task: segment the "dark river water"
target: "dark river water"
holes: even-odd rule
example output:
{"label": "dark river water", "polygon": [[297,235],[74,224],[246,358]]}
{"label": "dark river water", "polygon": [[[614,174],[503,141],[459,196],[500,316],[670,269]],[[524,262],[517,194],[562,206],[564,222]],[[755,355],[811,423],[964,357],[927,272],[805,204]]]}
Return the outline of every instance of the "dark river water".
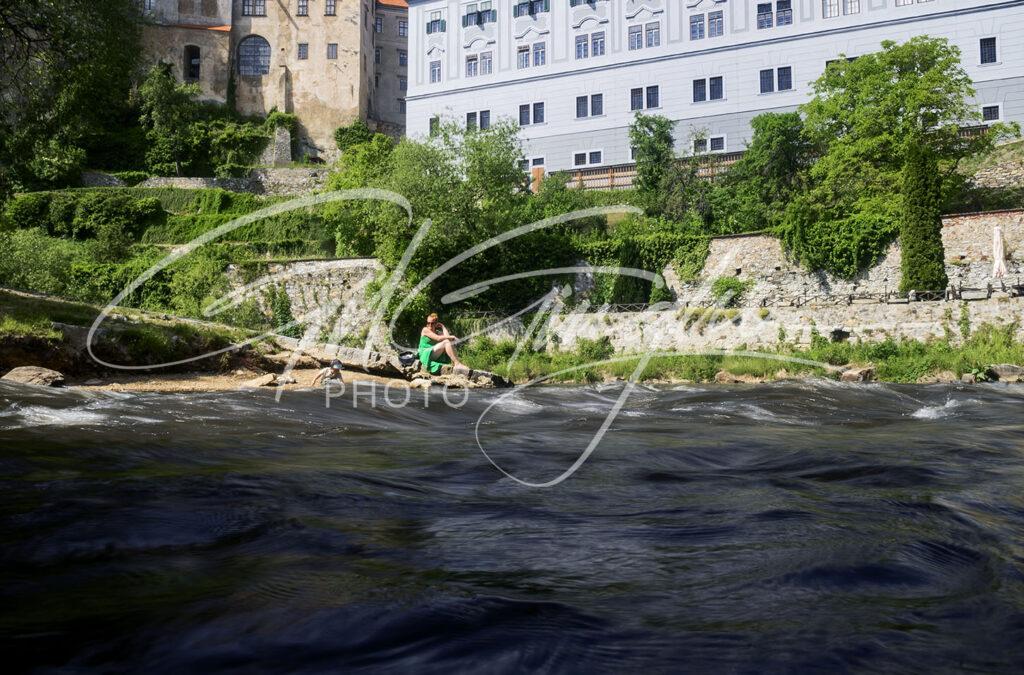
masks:
{"label": "dark river water", "polygon": [[982,386],[966,388],[790,383],[748,387],[641,387],[633,391],[593,454],[567,480],[548,488],[527,487],[502,474],[477,447],[477,421],[481,445],[502,469],[527,482],[549,482],[571,467],[599,428],[623,386],[525,389],[494,403],[504,392],[474,392],[462,408],[447,407],[440,393],[415,392],[407,407],[388,407],[381,396],[339,397],[326,409],[322,393],[259,391],[209,395],[109,394],[40,390],[0,384],[0,648],[5,669],[72,672],[519,672],[1021,672],[1024,657],[1024,387]]}

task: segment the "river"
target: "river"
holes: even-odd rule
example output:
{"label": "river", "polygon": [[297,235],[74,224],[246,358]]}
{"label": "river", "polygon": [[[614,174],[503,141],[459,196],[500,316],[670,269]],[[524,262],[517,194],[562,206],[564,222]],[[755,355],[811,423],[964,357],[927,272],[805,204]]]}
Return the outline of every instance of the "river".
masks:
{"label": "river", "polygon": [[1024,655],[1024,386],[891,386],[806,382],[734,387],[637,387],[589,459],[562,482],[549,488],[525,487],[500,472],[478,448],[476,438],[498,466],[526,482],[548,482],[570,467],[598,430],[623,385],[534,388],[514,392],[476,391],[457,409],[436,393],[415,392],[404,408],[350,395],[326,403],[322,393],[257,391],[209,395],[126,394],[34,389],[0,383],[0,572],[0,646],[8,669],[167,672],[610,672],[1021,672]]}

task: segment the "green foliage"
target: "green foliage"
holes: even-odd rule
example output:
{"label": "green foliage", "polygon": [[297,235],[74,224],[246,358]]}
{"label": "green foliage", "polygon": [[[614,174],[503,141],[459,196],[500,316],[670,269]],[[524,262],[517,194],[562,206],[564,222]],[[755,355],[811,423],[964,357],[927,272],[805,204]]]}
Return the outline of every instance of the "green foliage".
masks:
{"label": "green foliage", "polygon": [[146,171],[127,170],[129,171],[117,171],[112,173],[112,175],[122,181],[126,186],[133,187],[146,180],[151,176]]}
{"label": "green foliage", "polygon": [[344,153],[353,146],[369,142],[374,135],[363,120],[357,120],[348,126],[340,127],[336,130],[334,135],[337,146],[342,153]]}
{"label": "green foliage", "polygon": [[903,213],[900,236],[901,254],[901,293],[912,290],[933,291],[946,289],[948,281],[945,269],[945,257],[941,234],[942,226],[940,206],[941,180],[935,158],[924,144],[909,144],[908,157],[903,170]]}
{"label": "green foliage", "polygon": [[292,325],[296,320],[293,314],[289,297],[284,289],[276,285],[272,285],[265,291],[265,300],[270,309],[272,325],[275,331],[287,337],[299,338],[303,334],[300,324]]}
{"label": "green foliage", "polygon": [[740,305],[746,292],[754,285],[754,281],[749,279],[745,280],[732,276],[723,276],[715,279],[712,284],[711,290],[712,296],[718,305],[724,307],[736,307]]}
{"label": "green foliage", "polygon": [[139,88],[139,96],[141,104],[141,122],[147,130],[147,139],[150,144],[145,160],[151,171],[159,175],[184,175],[183,171],[189,168],[203,141],[192,125],[200,108],[195,99],[202,92],[197,84],[179,84],[173,75],[170,64],[160,63],[153,67]]}
{"label": "green foliage", "polygon": [[952,181],[950,168],[962,159],[990,149],[995,141],[1015,131],[999,124],[981,134],[963,137],[959,125],[978,119],[971,82],[960,64],[958,49],[939,39],[916,37],[903,44],[884,41],[880,51],[849,61],[842,58],[830,65],[814,85],[815,97],[800,109],[804,115],[804,135],[818,158],[804,175],[807,185],[788,205],[777,228],[782,240],[806,265],[848,278],[879,259],[896,235],[901,216],[899,211],[903,190],[902,172],[911,146],[924,146],[938,167],[940,204],[958,189],[959,179]]}
{"label": "green foliage", "polygon": [[95,152],[104,148],[109,134],[120,129],[127,109],[131,80],[140,53],[137,3],[132,0],[69,0],[57,3],[46,0],[20,0],[0,7],[0,98],[4,112],[0,117],[0,203],[12,192],[73,184],[79,171]]}
{"label": "green foliage", "polygon": [[647,198],[652,208],[658,203],[659,193],[665,174],[675,159],[674,144],[672,133],[675,122],[661,115],[647,115],[637,112],[629,128],[629,138],[631,146],[635,149],[636,175],[633,186]]}
{"label": "green foliage", "polygon": [[605,360],[611,358],[614,353],[614,348],[611,343],[609,336],[606,335],[596,339],[579,338],[576,343],[576,355],[581,362],[596,362]]}

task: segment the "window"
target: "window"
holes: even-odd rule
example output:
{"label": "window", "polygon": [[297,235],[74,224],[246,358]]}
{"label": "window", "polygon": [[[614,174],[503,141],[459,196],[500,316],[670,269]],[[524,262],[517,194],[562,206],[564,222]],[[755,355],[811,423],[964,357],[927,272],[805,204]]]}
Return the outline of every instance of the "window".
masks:
{"label": "window", "polygon": [[437,135],[439,129],[440,119],[439,117],[435,116],[429,119],[429,135],[433,136]]}
{"label": "window", "polygon": [[575,37],[575,55],[576,59],[583,59],[589,57],[589,39],[587,35],[580,35]]}
{"label": "window", "polygon": [[201,52],[200,47],[192,45],[187,45],[184,49],[184,66],[183,71],[185,82],[195,82],[200,79],[201,71]]}
{"label": "window", "polygon": [[380,64],[381,62],[381,48],[379,47],[375,47],[374,52],[374,63],[376,64]]}
{"label": "window", "polygon": [[636,50],[642,48],[643,43],[642,30],[642,26],[639,25],[635,26],[630,26],[628,32],[628,50]]}
{"label": "window", "polygon": [[586,118],[588,115],[588,96],[578,96],[576,99],[576,118]]}
{"label": "window", "polygon": [[643,109],[644,98],[643,93],[643,88],[632,88],[630,91],[630,110],[634,111]]}
{"label": "window", "polygon": [[792,89],[792,67],[788,66],[777,68],[777,91],[786,91]]}
{"label": "window", "polygon": [[576,119],[603,115],[603,94],[595,94],[590,96],[580,96],[576,97]]}
{"label": "window", "polygon": [[840,0],[822,0],[822,12],[823,18],[829,18],[839,16],[839,4]]}
{"label": "window", "polygon": [[407,51],[399,49],[398,52],[398,62],[400,66],[407,66],[408,62],[408,58]]}
{"label": "window", "polygon": [[375,33],[383,33],[383,18],[380,16],[376,16],[374,22],[374,29]]}
{"label": "window", "polygon": [[155,0],[143,0],[142,5],[142,9],[146,12],[150,12],[154,11],[155,7]]}
{"label": "window", "polygon": [[602,161],[602,151],[591,151],[589,154],[589,164],[591,165],[600,164]]}
{"label": "window", "polygon": [[406,114],[406,103],[405,99],[397,99],[397,106],[399,114]]}
{"label": "window", "polygon": [[466,77],[474,77],[478,75],[478,56],[475,55],[471,56],[466,56],[466,67],[465,71]]}
{"label": "window", "polygon": [[702,14],[698,15],[694,15],[690,16],[690,40],[704,39],[705,35],[705,16]]}
{"label": "window", "polygon": [[603,94],[595,94],[591,96],[591,116],[599,116],[603,115]]}
{"label": "window", "polygon": [[297,16],[308,16],[308,0],[298,0],[297,5]]}
{"label": "window", "polygon": [[896,0],[896,6],[907,6],[912,5],[914,4],[914,0]]}
{"label": "window", "polygon": [[699,154],[707,152],[707,138],[697,138],[693,140],[693,154]]}
{"label": "window", "polygon": [[308,58],[309,47],[308,43],[298,43],[297,58],[300,60],[307,60]]}
{"label": "window", "polygon": [[982,120],[985,122],[998,121],[1000,118],[1000,106],[997,105],[982,106]]}
{"label": "window", "polygon": [[402,91],[406,91],[408,88],[408,82],[407,77],[398,77],[399,85],[399,89]]}
{"label": "window", "polygon": [[724,151],[725,147],[725,138],[722,136],[714,136],[709,139],[710,141],[710,152],[719,152]]}
{"label": "window", "polygon": [[257,76],[269,74],[271,51],[270,44],[260,36],[253,35],[245,38],[238,45],[238,71],[241,76]]}
{"label": "window", "polygon": [[399,19],[398,24],[398,37],[408,37],[408,21],[405,19]]}
{"label": "window", "polygon": [[773,69],[765,69],[760,71],[760,93],[764,94],[767,93],[772,93],[774,90],[774,73]]}
{"label": "window", "polygon": [[546,43],[543,42],[533,43],[533,66],[541,66],[545,64],[546,60]]}
{"label": "window", "polygon": [[470,112],[466,114],[466,130],[468,131],[475,130],[477,126],[477,112]]}
{"label": "window", "polygon": [[492,52],[487,51],[480,54],[480,75],[488,75],[492,73]]}
{"label": "window", "polygon": [[[540,124],[544,122],[544,102],[529,104],[523,104],[519,106],[519,122],[520,126],[524,126],[532,124]],[[532,113],[532,121],[531,118],[531,111]]]}
{"label": "window", "polygon": [[484,131],[490,127],[490,114],[489,110],[483,110],[479,112],[479,128]]}
{"label": "window", "polygon": [[524,0],[513,5],[513,17],[533,16],[540,13],[549,11],[549,0]]}
{"label": "window", "polygon": [[648,48],[660,46],[660,22],[656,22],[652,23],[648,23],[645,28],[646,36],[646,45]]}
{"label": "window", "polygon": [[574,153],[574,166],[585,166],[587,162],[587,153]]}
{"label": "window", "polygon": [[427,34],[439,33],[440,32],[446,32],[446,22],[441,17],[441,11],[434,11],[430,13],[430,19],[427,24],[426,30]]}
{"label": "window", "polygon": [[487,23],[496,21],[497,15],[496,11],[491,9],[491,3],[489,0],[478,3],[472,3],[466,6],[466,12],[462,18],[462,27],[477,26],[481,26]]}
{"label": "window", "polygon": [[336,60],[338,57],[338,43],[327,43],[327,60]]}
{"label": "window", "polygon": [[630,111],[643,110],[646,102],[646,108],[656,108],[660,106],[660,93],[659,86],[655,85],[646,87],[646,98],[644,88],[640,87],[630,89]]}
{"label": "window", "polygon": [[860,0],[843,0],[843,14],[856,14],[860,12]]}
{"label": "window", "polygon": [[776,26],[788,25],[792,25],[792,15],[791,0],[777,0],[776,5]]}
{"label": "window", "polygon": [[997,56],[996,37],[989,37],[980,39],[980,64],[990,64],[997,63]]}
{"label": "window", "polygon": [[380,86],[379,82],[380,78],[380,74],[378,73],[374,75],[374,84],[375,88]]}
{"label": "window", "polygon": [[[336,0],[326,0],[325,5],[325,16],[336,16]],[[404,101],[402,101],[403,107],[404,105]]]}
{"label": "window", "polygon": [[243,16],[266,16],[266,0],[243,0],[242,7],[242,12]]}
{"label": "window", "polygon": [[701,102],[707,100],[718,100],[724,97],[723,77],[717,76],[706,79],[693,80],[693,102]]}
{"label": "window", "polygon": [[724,98],[723,78],[720,76],[709,78],[709,100],[718,100]]}
{"label": "window", "polygon": [[517,48],[517,68],[521,69],[529,67],[530,61],[530,47],[526,46],[521,46]]}
{"label": "window", "polygon": [[603,56],[605,53],[605,34],[602,30],[601,32],[596,32],[591,35],[591,53],[593,57]]}
{"label": "window", "polygon": [[573,153],[573,165],[577,167],[598,165],[602,163],[602,151],[597,150],[595,151]]}
{"label": "window", "polygon": [[708,13],[708,37],[718,37],[724,35],[724,20],[722,10]]}
{"label": "window", "polygon": [[435,61],[431,61],[429,65],[429,79],[430,83],[437,83],[441,82],[441,63],[440,59]]}
{"label": "window", "polygon": [[773,25],[773,15],[771,3],[759,3],[757,6],[757,28],[760,29],[771,28]]}
{"label": "window", "polygon": [[656,86],[648,86],[646,90],[646,101],[648,109],[654,108],[658,108],[660,104],[660,98],[659,87],[655,85]]}

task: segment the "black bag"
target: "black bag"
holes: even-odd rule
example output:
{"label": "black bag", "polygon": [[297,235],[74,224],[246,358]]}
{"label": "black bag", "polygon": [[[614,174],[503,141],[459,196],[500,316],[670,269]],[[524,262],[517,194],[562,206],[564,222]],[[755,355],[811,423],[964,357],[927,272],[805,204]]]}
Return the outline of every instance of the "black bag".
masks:
{"label": "black bag", "polygon": [[407,367],[413,365],[418,359],[417,354],[413,352],[404,352],[400,353],[398,357],[399,361],[403,367]]}

